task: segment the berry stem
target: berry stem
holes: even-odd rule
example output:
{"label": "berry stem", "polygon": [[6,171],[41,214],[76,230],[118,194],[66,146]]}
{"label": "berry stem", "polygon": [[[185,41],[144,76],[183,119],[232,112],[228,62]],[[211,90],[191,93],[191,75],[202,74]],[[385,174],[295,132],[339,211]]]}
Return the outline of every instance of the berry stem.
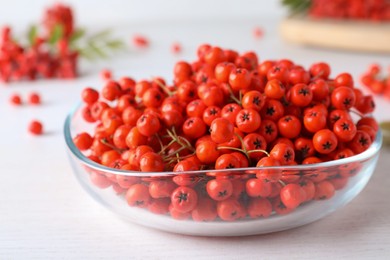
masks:
{"label": "berry stem", "polygon": [[[172,139],[166,146],[162,146],[160,152],[159,150],[159,154],[163,154],[168,147],[172,145],[172,144],[176,142],[176,140]],[[162,142],[159,144],[162,145]]]}
{"label": "berry stem", "polygon": [[270,155],[267,151],[260,149],[253,149],[255,150],[251,150],[247,151],[248,154],[258,152],[262,152],[267,155],[268,158]]}
{"label": "berry stem", "polygon": [[361,118],[363,118],[365,116],[363,115],[357,111],[355,110],[350,110],[350,112],[355,114],[359,116]]}
{"label": "berry stem", "polygon": [[[172,139],[173,140],[183,147],[184,147],[188,149],[192,152],[195,152],[195,150],[192,146],[190,142],[185,138],[176,134],[175,128],[172,128],[172,131],[168,130],[167,131],[168,134]],[[184,141],[185,143],[181,142]]]}
{"label": "berry stem", "polygon": [[234,147],[224,146],[219,146],[218,145],[217,150],[224,150],[222,149],[232,150],[236,151],[241,152],[246,155],[247,154],[243,149]]}
{"label": "berry stem", "polygon": [[122,153],[125,151],[126,151],[126,149],[122,149],[118,148],[114,145],[113,145],[108,142],[104,139],[104,138],[100,140],[101,143],[107,146],[121,154]]}
{"label": "berry stem", "polygon": [[155,134],[155,138],[156,137],[158,141],[160,146],[160,150],[159,154],[161,154],[163,150],[167,149],[165,148],[167,147],[164,147],[163,143],[159,135],[157,134]]}
{"label": "berry stem", "polygon": [[240,97],[238,100],[235,96],[230,86],[231,85],[228,85],[228,89],[230,94],[230,98],[239,105],[241,106],[242,102],[241,104],[241,90],[239,93]]}
{"label": "berry stem", "polygon": [[162,83],[157,80],[155,81],[160,88],[169,96],[173,96],[174,94],[175,93],[171,91],[167,88],[168,87],[162,84]]}

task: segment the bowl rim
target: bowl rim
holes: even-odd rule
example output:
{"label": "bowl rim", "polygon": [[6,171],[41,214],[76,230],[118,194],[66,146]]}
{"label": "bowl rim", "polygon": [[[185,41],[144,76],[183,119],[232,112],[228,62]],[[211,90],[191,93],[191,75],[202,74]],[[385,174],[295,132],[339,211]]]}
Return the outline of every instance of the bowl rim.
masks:
{"label": "bowl rim", "polygon": [[383,138],[381,129],[378,130],[375,140],[367,150],[359,154],[346,158],[331,161],[312,164],[300,165],[269,166],[260,168],[252,167],[228,169],[188,171],[180,172],[167,171],[163,172],[147,172],[123,170],[110,168],[97,163],[91,160],[87,157],[75,146],[71,133],[71,124],[72,120],[78,111],[82,106],[82,103],[80,103],[74,107],[66,117],[63,130],[64,136],[68,151],[85,165],[95,170],[106,173],[117,175],[121,175],[139,177],[160,176],[158,177],[184,175],[206,175],[206,173],[230,173],[246,171],[265,170],[301,171],[318,170],[326,168],[339,166],[342,165],[366,160],[372,157],[379,152],[383,142]]}

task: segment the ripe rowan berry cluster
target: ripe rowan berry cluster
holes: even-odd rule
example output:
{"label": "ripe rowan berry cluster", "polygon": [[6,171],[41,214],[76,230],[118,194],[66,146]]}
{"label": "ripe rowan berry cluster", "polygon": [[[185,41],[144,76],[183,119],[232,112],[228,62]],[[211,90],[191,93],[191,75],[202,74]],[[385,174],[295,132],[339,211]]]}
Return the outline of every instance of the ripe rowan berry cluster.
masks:
{"label": "ripe rowan berry cluster", "polygon": [[390,67],[389,67],[387,76],[381,76],[381,67],[377,64],[372,64],[365,73],[361,76],[361,80],[362,84],[375,94],[383,94],[386,98],[390,98]]}
{"label": "ripe rowan berry cluster", "polygon": [[39,77],[48,78],[73,78],[77,76],[77,66],[78,52],[69,48],[69,39],[73,32],[73,17],[71,8],[59,4],[56,5],[46,10],[43,21],[43,26],[44,32],[42,36],[38,36],[38,28],[33,27],[29,33],[29,44],[24,46],[13,39],[11,32],[11,28],[6,26],[2,28],[0,38],[0,80],[6,82],[26,79],[33,80]]}
{"label": "ripe rowan berry cluster", "polygon": [[11,34],[11,28],[7,26],[3,27],[0,32],[0,80],[4,82],[17,81],[26,79],[31,80],[38,78],[58,78],[65,79],[77,77],[77,67],[79,56],[91,60],[108,57],[111,51],[121,49],[125,46],[121,40],[112,38],[110,34],[110,30],[99,31],[94,34],[87,35],[85,30],[79,28],[75,28],[73,13],[71,8],[62,4],[58,3],[46,9],[40,26],[32,26],[29,31],[27,40],[16,41]]}
{"label": "ripe rowan berry cluster", "polygon": [[[371,96],[365,96],[354,85],[351,74],[342,73],[330,79],[330,67],[325,63],[315,63],[307,70],[287,59],[275,61],[268,60],[260,62],[255,52],[242,53],[204,44],[199,47],[197,53],[198,59],[191,63],[180,61],[175,65],[173,84],[168,84],[161,78],[137,81],[126,77],[116,81],[110,80],[106,82],[100,93],[91,87],[85,88],[82,93],[83,107],[80,112],[85,121],[96,124],[93,135],[83,131],[74,137],[74,144],[91,160],[108,167],[129,171],[140,171],[140,177],[109,174],[87,168],[92,183],[101,188],[113,187],[116,192],[124,195],[129,205],[146,208],[155,213],[169,214],[176,219],[192,219],[198,221],[212,221],[218,218],[227,222],[248,216],[252,218],[267,217],[273,213],[284,214],[292,211],[304,202],[331,198],[337,189],[344,188],[349,178],[359,172],[359,164],[347,164],[324,171],[312,171],[282,170],[285,165],[311,164],[346,158],[365,151],[375,139],[378,126],[375,119],[365,115],[373,111],[375,105]],[[148,172],[174,171],[172,175],[164,177],[151,177]],[[350,113],[352,109],[362,116],[355,124]],[[281,166],[276,168],[268,168],[268,166]]]}
{"label": "ripe rowan berry cluster", "polygon": [[389,1],[385,0],[374,1],[354,0],[313,0],[310,8],[309,13],[312,17],[321,18],[351,19],[365,20],[382,21],[390,21],[390,5]]}
{"label": "ripe rowan berry cluster", "polygon": [[294,11],[306,11],[312,17],[316,18],[347,19],[382,21],[390,21],[390,2],[386,0],[367,1],[363,0],[283,0],[283,4],[289,6]]}

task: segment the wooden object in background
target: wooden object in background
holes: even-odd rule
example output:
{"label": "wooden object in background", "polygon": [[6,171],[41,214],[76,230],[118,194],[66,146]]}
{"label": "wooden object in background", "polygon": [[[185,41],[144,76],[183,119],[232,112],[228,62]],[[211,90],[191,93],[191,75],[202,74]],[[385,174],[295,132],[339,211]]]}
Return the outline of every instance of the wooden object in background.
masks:
{"label": "wooden object in background", "polygon": [[353,21],[329,20],[317,20],[309,18],[305,16],[291,16],[283,20],[280,25],[280,32],[283,38],[288,41],[299,44],[322,47],[342,49],[346,50],[375,52],[390,53],[390,22],[375,22]]}

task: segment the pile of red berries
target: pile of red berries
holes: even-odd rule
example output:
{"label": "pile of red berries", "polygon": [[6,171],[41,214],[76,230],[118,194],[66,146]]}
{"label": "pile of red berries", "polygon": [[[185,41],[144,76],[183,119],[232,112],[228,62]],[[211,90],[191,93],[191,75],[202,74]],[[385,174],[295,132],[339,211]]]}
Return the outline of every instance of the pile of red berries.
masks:
{"label": "pile of red berries", "polygon": [[44,18],[43,27],[44,31],[42,36],[38,36],[38,28],[33,27],[30,32],[29,39],[30,43],[24,46],[13,39],[10,27],[3,27],[1,31],[0,40],[0,80],[6,82],[26,79],[33,80],[39,77],[48,78],[73,78],[77,76],[77,66],[78,52],[69,48],[69,41],[73,31],[73,16],[70,8],[59,4],[47,9]]}
{"label": "pile of red berries", "polygon": [[390,66],[388,72],[389,74],[386,76],[381,76],[381,67],[377,64],[372,64],[365,73],[361,76],[361,80],[362,84],[375,94],[383,94],[385,97],[390,98]]}
{"label": "pile of red berries", "polygon": [[379,21],[390,21],[390,2],[386,0],[367,1],[365,0],[312,0],[312,2],[309,11],[309,15],[316,18],[325,18],[348,19],[368,20]]}
{"label": "pile of red berries", "polygon": [[376,0],[372,1],[362,0],[283,0],[283,4],[289,7],[292,12],[307,12],[309,16],[318,19],[345,19],[360,20],[383,21],[390,21],[390,2],[387,0]]}
{"label": "pile of red berries", "polygon": [[62,27],[63,33],[63,38],[70,38],[74,32],[75,28],[74,23],[74,17],[72,9],[70,7],[60,3],[57,3],[52,6],[46,9],[44,15],[42,23],[45,28],[48,35],[52,35],[56,29],[59,25]]}
{"label": "pile of red berries", "polygon": [[[212,221],[218,218],[227,221],[248,217],[252,218],[267,217],[273,213],[286,214],[308,201],[328,199],[347,184],[349,178],[358,173],[361,165],[354,163],[330,168],[326,171],[311,171],[283,170],[286,165],[310,164],[346,158],[365,151],[374,140],[378,129],[377,121],[365,114],[370,114],[375,106],[371,96],[366,96],[355,86],[350,74],[344,72],[331,79],[329,65],[321,62],[312,65],[308,70],[288,59],[260,61],[254,52],[242,53],[205,44],[199,47],[197,53],[198,59],[191,63],[180,61],[174,67],[173,85],[160,78],[136,81],[127,77],[114,81],[107,81],[100,93],[92,88],[85,88],[82,93],[84,104],[81,114],[85,121],[95,124],[94,134],[83,132],[74,137],[73,142],[89,159],[107,167],[130,171],[139,171],[139,177],[105,173],[87,167],[91,182],[101,188],[112,187],[119,194],[123,194],[129,206],[143,207],[157,214],[169,214],[176,219],[192,219],[196,221]],[[152,177],[149,172],[174,171],[171,175],[164,177]],[[362,118],[354,121],[351,114],[352,110]],[[281,166],[273,169],[267,166]]]}

